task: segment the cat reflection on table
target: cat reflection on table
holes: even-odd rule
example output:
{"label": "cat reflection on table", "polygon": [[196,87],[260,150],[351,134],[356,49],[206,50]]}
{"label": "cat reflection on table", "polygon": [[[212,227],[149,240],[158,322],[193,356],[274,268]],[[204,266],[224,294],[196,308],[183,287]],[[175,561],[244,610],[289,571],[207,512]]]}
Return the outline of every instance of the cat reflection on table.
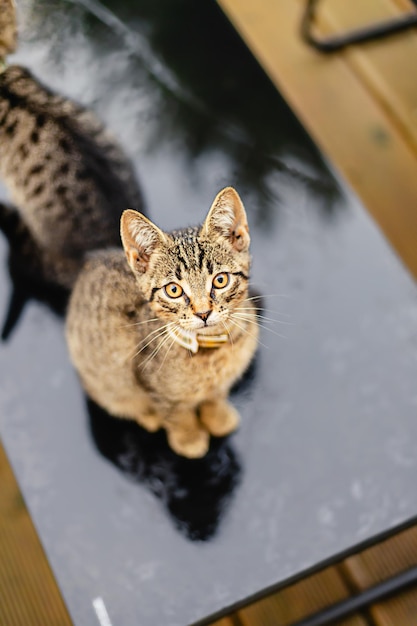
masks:
{"label": "cat reflection on table", "polygon": [[161,501],[179,532],[192,541],[208,541],[216,534],[221,520],[227,509],[234,491],[240,481],[242,469],[238,456],[228,441],[220,439],[212,441],[208,452],[203,459],[189,460],[175,454],[168,446],[163,431],[153,434],[146,431],[132,421],[113,418],[91,400],[87,400],[91,435],[99,452],[131,479],[146,486]]}
{"label": "cat reflection on table", "polygon": [[[71,357],[87,394],[113,416],[133,419],[149,431],[165,428],[170,446],[178,454],[191,458],[203,457],[209,449],[210,435],[224,436],[236,430],[240,416],[227,399],[230,389],[246,370],[256,351],[259,330],[255,300],[248,296],[250,238],[245,210],[237,192],[229,186],[218,193],[202,226],[165,233],[136,210],[125,210],[121,218],[121,233],[124,251],[119,246],[120,205],[143,209],[143,201],[130,164],[115,141],[90,112],[47,89],[24,68],[11,66],[0,75],[0,172],[18,208],[1,204],[0,223],[11,244],[11,257],[16,260],[16,247],[21,253],[19,271],[32,283],[45,284],[71,291],[66,334]],[[22,302],[15,298],[17,313]]]}

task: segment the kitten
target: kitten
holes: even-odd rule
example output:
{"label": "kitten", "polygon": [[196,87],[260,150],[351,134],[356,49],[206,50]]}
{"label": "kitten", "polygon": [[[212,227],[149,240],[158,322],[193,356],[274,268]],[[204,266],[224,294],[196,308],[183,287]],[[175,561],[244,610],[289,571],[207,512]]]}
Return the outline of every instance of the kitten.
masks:
{"label": "kitten", "polygon": [[30,280],[51,282],[67,289],[72,287],[89,251],[106,247],[120,245],[119,222],[122,210],[132,205],[143,210],[143,200],[130,163],[112,137],[91,112],[67,99],[56,95],[43,85],[27,70],[18,66],[9,66],[0,76],[0,175],[8,187],[16,207],[5,204],[0,205],[0,226],[10,241],[12,252],[18,250],[21,269]]}
{"label": "kitten", "polygon": [[248,298],[248,283],[250,266],[249,233],[244,207],[236,191],[229,187],[218,193],[202,226],[165,233],[142,215],[132,210],[124,211],[121,221],[121,234],[124,252],[115,250],[98,253],[83,268],[70,298],[66,332],[70,355],[88,395],[112,415],[133,419],[149,431],[165,428],[170,446],[178,454],[191,458],[204,456],[209,447],[209,435],[224,436],[235,430],[239,422],[238,413],[227,400],[229,390],[247,368],[256,350],[258,335],[257,314],[252,300]]}

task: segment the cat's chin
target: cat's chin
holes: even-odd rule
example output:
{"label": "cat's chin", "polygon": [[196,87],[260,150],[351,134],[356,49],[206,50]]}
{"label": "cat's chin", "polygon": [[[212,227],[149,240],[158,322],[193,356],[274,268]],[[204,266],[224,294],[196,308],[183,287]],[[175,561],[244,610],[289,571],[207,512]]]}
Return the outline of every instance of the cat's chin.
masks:
{"label": "cat's chin", "polygon": [[220,332],[224,332],[224,328],[221,324],[217,323],[210,324],[208,323],[209,324],[194,329],[194,332],[198,333],[198,335],[209,335],[216,334]]}

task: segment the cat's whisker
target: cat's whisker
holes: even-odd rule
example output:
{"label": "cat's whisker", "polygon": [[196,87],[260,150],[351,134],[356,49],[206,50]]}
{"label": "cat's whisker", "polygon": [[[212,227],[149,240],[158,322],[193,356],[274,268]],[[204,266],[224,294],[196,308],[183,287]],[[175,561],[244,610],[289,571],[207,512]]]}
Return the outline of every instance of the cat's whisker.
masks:
{"label": "cat's whisker", "polygon": [[226,331],[226,333],[228,336],[229,337],[232,348],[233,348],[234,344],[233,337],[227,324],[227,322],[226,320],[222,320],[221,322]]}
{"label": "cat's whisker", "polygon": [[253,315],[257,320],[262,321],[277,323],[287,325],[294,325],[293,323],[288,321],[280,320],[274,318],[268,317],[262,314],[256,313],[253,308],[249,307],[248,308],[242,307],[238,307],[234,310],[233,314],[237,311],[239,312],[243,312],[244,315],[246,311],[252,311]]}
{"label": "cat's whisker", "polygon": [[154,341],[165,334],[168,331],[165,329],[161,331],[160,332],[160,333],[151,338],[146,344],[141,347],[140,347],[143,342],[146,341],[147,337],[138,344],[135,348],[135,352],[131,358],[132,361],[136,356],[137,356],[145,349]]}
{"label": "cat's whisker", "polygon": [[147,334],[145,338],[143,339],[141,343],[145,342],[145,341],[153,335],[158,335],[159,337],[159,333],[164,331],[175,325],[175,322],[168,322],[168,323],[154,330]]}
{"label": "cat's whisker", "polygon": [[235,307],[239,309],[243,309],[253,311],[265,311],[270,310],[263,307],[259,307],[255,305],[251,305],[253,306],[243,307]]}
{"label": "cat's whisker", "polygon": [[[247,329],[241,325],[234,319],[231,316],[230,320],[232,323],[233,324],[243,332],[248,335],[252,337],[254,337],[256,336]],[[258,343],[264,347],[266,349],[268,349],[268,347],[257,339]]]}
{"label": "cat's whisker", "polygon": [[[148,342],[135,352],[135,354],[131,357],[131,361],[137,356],[145,349],[154,341],[160,338],[169,332],[171,326],[175,324],[175,322],[170,322],[165,325],[155,330],[150,333],[137,345],[135,349],[141,346],[141,344],[146,341]],[[154,335],[151,339],[148,338]]]}
{"label": "cat's whisker", "polygon": [[156,356],[162,348],[167,342],[170,338],[171,336],[167,330],[166,335],[161,340],[152,352],[145,360],[141,365],[141,369],[145,369]]}
{"label": "cat's whisker", "polygon": [[132,361],[137,357],[138,357],[141,352],[155,340],[160,336],[156,336],[151,340],[144,346],[142,348],[136,349],[139,347],[137,346],[135,347],[135,351],[131,357],[130,355],[129,359]]}
{"label": "cat's whisker", "polygon": [[279,323],[287,325],[294,325],[290,322],[285,322],[271,318],[266,318],[261,315],[256,314],[252,315],[248,313],[242,312],[236,312],[236,311],[231,314],[234,316],[239,317],[253,323],[255,321],[259,323],[263,323],[263,322],[272,324],[273,323]]}
{"label": "cat's whisker", "polygon": [[290,317],[288,313],[285,313],[269,307],[259,306],[264,303],[264,299],[267,298],[275,297],[290,298],[291,296],[284,294],[270,294],[268,295],[261,295],[249,297],[241,301],[239,308],[244,308],[240,305],[249,305],[247,308],[253,307],[258,311],[268,312],[280,315],[286,317]]}
{"label": "cat's whisker", "polygon": [[134,322],[121,325],[119,328],[131,327],[146,324],[157,321],[160,321],[160,318],[155,317],[148,320],[146,320],[139,322]]}
{"label": "cat's whisker", "polygon": [[247,304],[251,306],[243,307],[239,305],[237,308],[245,308],[249,310],[267,311],[274,312],[279,313],[277,314],[288,316],[288,314],[280,311],[276,311],[275,309],[271,309],[271,308],[257,306],[255,303],[247,303],[244,299],[241,304]]}
{"label": "cat's whisker", "polygon": [[252,319],[254,318],[247,317],[243,315],[234,314],[233,313],[232,318],[236,318],[242,321],[244,321],[252,324],[256,324],[263,329],[270,332],[275,335],[283,339],[288,339],[285,336],[266,326],[261,323],[262,320],[257,319],[257,320]]}
{"label": "cat's whisker", "polygon": [[[242,311],[240,312],[246,313],[247,311],[252,312],[252,314],[256,316],[256,319],[261,319],[270,322],[275,322],[278,324],[288,324],[292,326],[292,322],[287,322],[289,321],[275,319],[274,317],[269,317],[261,313],[256,312],[259,311],[266,311],[269,309],[255,309],[252,307],[245,307],[239,306],[232,312],[238,311]],[[288,318],[290,316],[285,313],[278,313],[278,315],[284,315]]]}
{"label": "cat's whisker", "polygon": [[262,300],[265,298],[276,297],[288,298],[291,298],[291,295],[287,294],[259,294],[261,295],[257,295],[245,298],[244,302],[245,301]]}
{"label": "cat's whisker", "polygon": [[164,337],[162,341],[160,343],[157,348],[152,355],[152,359],[156,357],[157,355],[161,350],[168,342],[171,337],[172,340],[168,347],[162,364],[165,362],[166,357],[176,340],[174,336],[172,338],[170,333],[168,333],[166,337]]}
{"label": "cat's whisker", "polygon": [[[168,354],[171,350],[176,340],[175,338],[172,338],[172,340],[167,349],[166,348],[166,353],[159,368],[158,367],[158,372],[160,371],[164,364]],[[191,356],[191,354],[189,351],[189,355]]]}
{"label": "cat's whisker", "polygon": [[264,322],[274,324],[274,323],[289,326],[295,326],[294,322],[279,320],[272,318],[265,317],[261,315],[256,317],[256,319],[260,322]]}
{"label": "cat's whisker", "polygon": [[[159,351],[161,344],[158,344],[158,345],[154,350],[140,366],[142,370],[145,370],[151,363],[156,356]],[[167,337],[160,343],[164,343],[169,338]]]}

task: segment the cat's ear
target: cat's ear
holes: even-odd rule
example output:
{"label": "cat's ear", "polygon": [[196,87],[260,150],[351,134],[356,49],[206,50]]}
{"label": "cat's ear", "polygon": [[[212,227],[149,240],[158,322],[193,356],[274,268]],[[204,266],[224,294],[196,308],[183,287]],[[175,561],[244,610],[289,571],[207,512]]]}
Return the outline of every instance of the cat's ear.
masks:
{"label": "cat's ear", "polygon": [[249,231],[246,214],[243,204],[236,190],[231,187],[227,187],[218,193],[212,205],[202,228],[202,234],[211,237],[219,236],[227,240],[232,246],[236,250],[240,252],[248,250],[250,242]]}
{"label": "cat's ear", "polygon": [[121,217],[121,238],[128,262],[132,270],[141,273],[146,272],[151,255],[159,246],[163,245],[165,238],[163,232],[139,212],[129,209],[124,211]]}

